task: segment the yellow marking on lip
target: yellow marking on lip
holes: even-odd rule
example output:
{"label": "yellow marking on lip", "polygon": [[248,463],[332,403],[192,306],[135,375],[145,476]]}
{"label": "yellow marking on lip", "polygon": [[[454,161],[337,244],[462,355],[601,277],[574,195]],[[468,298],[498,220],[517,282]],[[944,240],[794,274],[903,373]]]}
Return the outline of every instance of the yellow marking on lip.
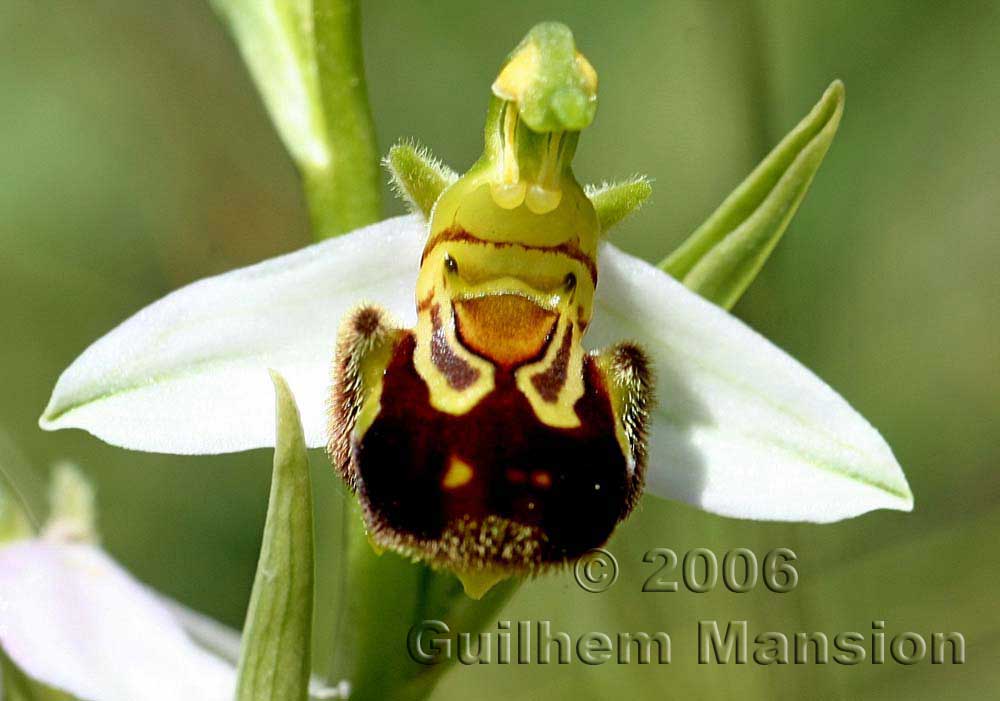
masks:
{"label": "yellow marking on lip", "polygon": [[441,481],[442,487],[450,490],[459,488],[467,484],[473,479],[474,473],[472,466],[456,457],[452,456],[447,470]]}
{"label": "yellow marking on lip", "polygon": [[575,331],[572,311],[561,319],[553,337],[562,341],[549,344],[544,357],[536,362],[523,365],[515,371],[517,387],[529,400],[539,420],[552,427],[573,428],[580,426],[580,419],[574,408],[576,402],[584,393],[583,370],[583,348]]}

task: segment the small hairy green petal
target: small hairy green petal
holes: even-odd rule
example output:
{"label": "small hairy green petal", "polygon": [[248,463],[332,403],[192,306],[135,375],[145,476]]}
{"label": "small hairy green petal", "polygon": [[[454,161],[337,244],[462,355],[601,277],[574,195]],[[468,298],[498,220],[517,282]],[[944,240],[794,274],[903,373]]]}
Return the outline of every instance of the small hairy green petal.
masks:
{"label": "small hairy green petal", "polygon": [[429,218],[431,210],[441,193],[458,179],[458,174],[445,165],[426,148],[416,142],[408,141],[394,145],[383,160],[383,164],[389,173],[394,190],[409,206],[412,213],[421,214],[424,218]]}
{"label": "small hairy green petal", "polygon": [[779,241],[807,191],[837,131],[844,107],[844,86],[839,80],[833,82],[813,109],[772,151],[701,226],[673,253],[660,263],[659,267],[681,281],[689,288],[726,309],[731,308],[754,279]]}
{"label": "small hairy green petal", "polygon": [[237,701],[304,700],[308,698],[311,661],[311,637],[314,579],[313,548],[313,510],[308,458],[299,413],[290,389],[282,376],[272,372],[276,401],[276,438],[271,491],[259,562],[245,624],[238,668]]}
{"label": "small hairy green petal", "polygon": [[635,176],[626,181],[614,183],[604,183],[598,186],[591,185],[585,186],[585,192],[593,204],[598,216],[602,235],[624,219],[639,209],[652,192],[651,181],[647,176]]}

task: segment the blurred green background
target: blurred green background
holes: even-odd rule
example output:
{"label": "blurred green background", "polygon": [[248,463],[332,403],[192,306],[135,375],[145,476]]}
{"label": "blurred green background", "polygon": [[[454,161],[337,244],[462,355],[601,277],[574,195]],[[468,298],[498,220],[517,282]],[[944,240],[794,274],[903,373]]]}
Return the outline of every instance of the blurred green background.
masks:
{"label": "blurred green background", "polygon": [[[455,668],[434,698],[662,698],[875,699],[990,698],[1000,689],[1000,559],[1000,443],[1000,273],[1000,5],[995,2],[583,2],[472,3],[363,2],[369,86],[382,150],[400,137],[416,136],[460,171],[478,155],[488,87],[502,58],[533,23],[548,18],[567,22],[601,77],[601,108],[576,157],[578,175],[591,182],[643,172],[655,178],[654,197],[644,211],[613,234],[624,249],[656,260],[680,242],[808,109],[834,77],[847,83],[847,107],[839,135],[785,240],[735,312],[831,383],[883,432],[903,465],[917,499],[914,514],[880,512],[831,526],[763,524],[723,519],[649,497],[609,546],[622,564],[622,578],[609,594],[585,594],[567,572],[524,585],[503,617],[551,620],[558,631],[668,630],[674,638],[674,663],[668,667],[488,666]],[[0,460],[37,503],[51,462],[68,458],[84,466],[98,484],[104,545],[140,578],[191,605],[239,627],[252,582],[270,475],[270,455],[265,451],[215,458],[187,458],[131,453],[104,445],[82,432],[42,433],[35,424],[59,372],[92,341],[145,304],[189,281],[305,245],[310,239],[299,183],[226,32],[204,1],[67,3],[5,0],[0,15]],[[752,631],[871,631],[871,621],[884,618],[888,632],[961,631],[969,648],[965,666],[697,666],[695,632],[699,619],[747,619]],[[676,550],[791,547],[799,554],[800,586],[792,593],[639,594],[641,583],[653,570],[640,555],[658,545]],[[337,556],[330,531],[342,497],[330,468],[315,456],[322,566]],[[386,211],[402,211],[387,194]]]}

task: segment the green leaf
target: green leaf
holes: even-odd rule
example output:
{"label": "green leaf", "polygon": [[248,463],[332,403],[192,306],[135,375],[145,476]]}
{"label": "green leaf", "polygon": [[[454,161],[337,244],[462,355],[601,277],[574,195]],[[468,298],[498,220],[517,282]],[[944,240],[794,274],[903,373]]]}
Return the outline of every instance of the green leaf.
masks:
{"label": "green leaf", "polygon": [[673,253],[659,264],[661,268],[706,298],[727,309],[731,308],[756,276],[777,244],[805,195],[837,131],[844,107],[844,86],[839,80],[833,82],[813,109],[772,151],[701,226]]}
{"label": "green leaf", "polygon": [[304,169],[325,168],[331,160],[331,148],[326,135],[314,49],[311,0],[211,0],[214,7],[227,22],[281,137],[296,162]]}
{"label": "green leaf", "polygon": [[305,181],[315,232],[319,238],[341,234],[377,220],[380,214],[378,160],[364,78],[360,39],[360,23],[356,0],[210,0],[228,24],[278,132],[300,170]]}
{"label": "green leaf", "polygon": [[414,142],[403,142],[392,146],[382,163],[391,176],[393,187],[397,194],[409,204],[411,211],[428,218],[434,205],[441,193],[458,179],[458,174],[445,165],[426,148]]}
{"label": "green leaf", "polygon": [[259,562],[245,624],[238,668],[237,701],[307,700],[311,665],[311,638],[314,580],[313,549],[313,510],[308,458],[297,406],[285,380],[278,373],[272,372],[276,398],[276,440],[271,491]]}
{"label": "green leaf", "polygon": [[616,183],[604,183],[600,186],[588,185],[585,189],[586,194],[594,206],[600,222],[600,230],[602,235],[606,234],[610,229],[639,209],[652,192],[651,181],[645,176],[636,176],[625,181]]}

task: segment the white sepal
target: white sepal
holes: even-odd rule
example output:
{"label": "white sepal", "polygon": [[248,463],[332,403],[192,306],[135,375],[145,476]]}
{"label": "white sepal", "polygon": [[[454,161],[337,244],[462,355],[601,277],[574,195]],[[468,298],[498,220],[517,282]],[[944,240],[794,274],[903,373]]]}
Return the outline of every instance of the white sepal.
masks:
{"label": "white sepal", "polygon": [[85,701],[230,701],[235,689],[235,668],[198,647],[154,594],[130,576],[96,546],[31,540],[0,547],[0,646],[19,669],[33,679]]}
{"label": "white sepal", "polygon": [[267,369],[278,370],[287,380],[300,406],[306,441],[311,448],[325,445],[326,406],[337,330],[343,316],[362,301],[380,304],[405,324],[414,323],[414,289],[427,226],[421,218],[410,216],[394,218],[259,264],[195,282],[146,307],[89,347],[60,377],[40,423],[44,429],[81,428],[114,445],[138,450],[180,454],[216,454],[274,445],[273,387]]}
{"label": "white sepal", "polygon": [[730,314],[693,293],[664,272],[605,243],[599,259],[600,277],[588,345],[603,346],[623,340],[635,340],[650,354],[657,381],[657,406],[652,417],[647,489],[653,494],[687,502],[714,513],[751,519],[831,522],[880,508],[910,510],[914,501],[904,474],[882,436],[838,394],[804,366]]}

